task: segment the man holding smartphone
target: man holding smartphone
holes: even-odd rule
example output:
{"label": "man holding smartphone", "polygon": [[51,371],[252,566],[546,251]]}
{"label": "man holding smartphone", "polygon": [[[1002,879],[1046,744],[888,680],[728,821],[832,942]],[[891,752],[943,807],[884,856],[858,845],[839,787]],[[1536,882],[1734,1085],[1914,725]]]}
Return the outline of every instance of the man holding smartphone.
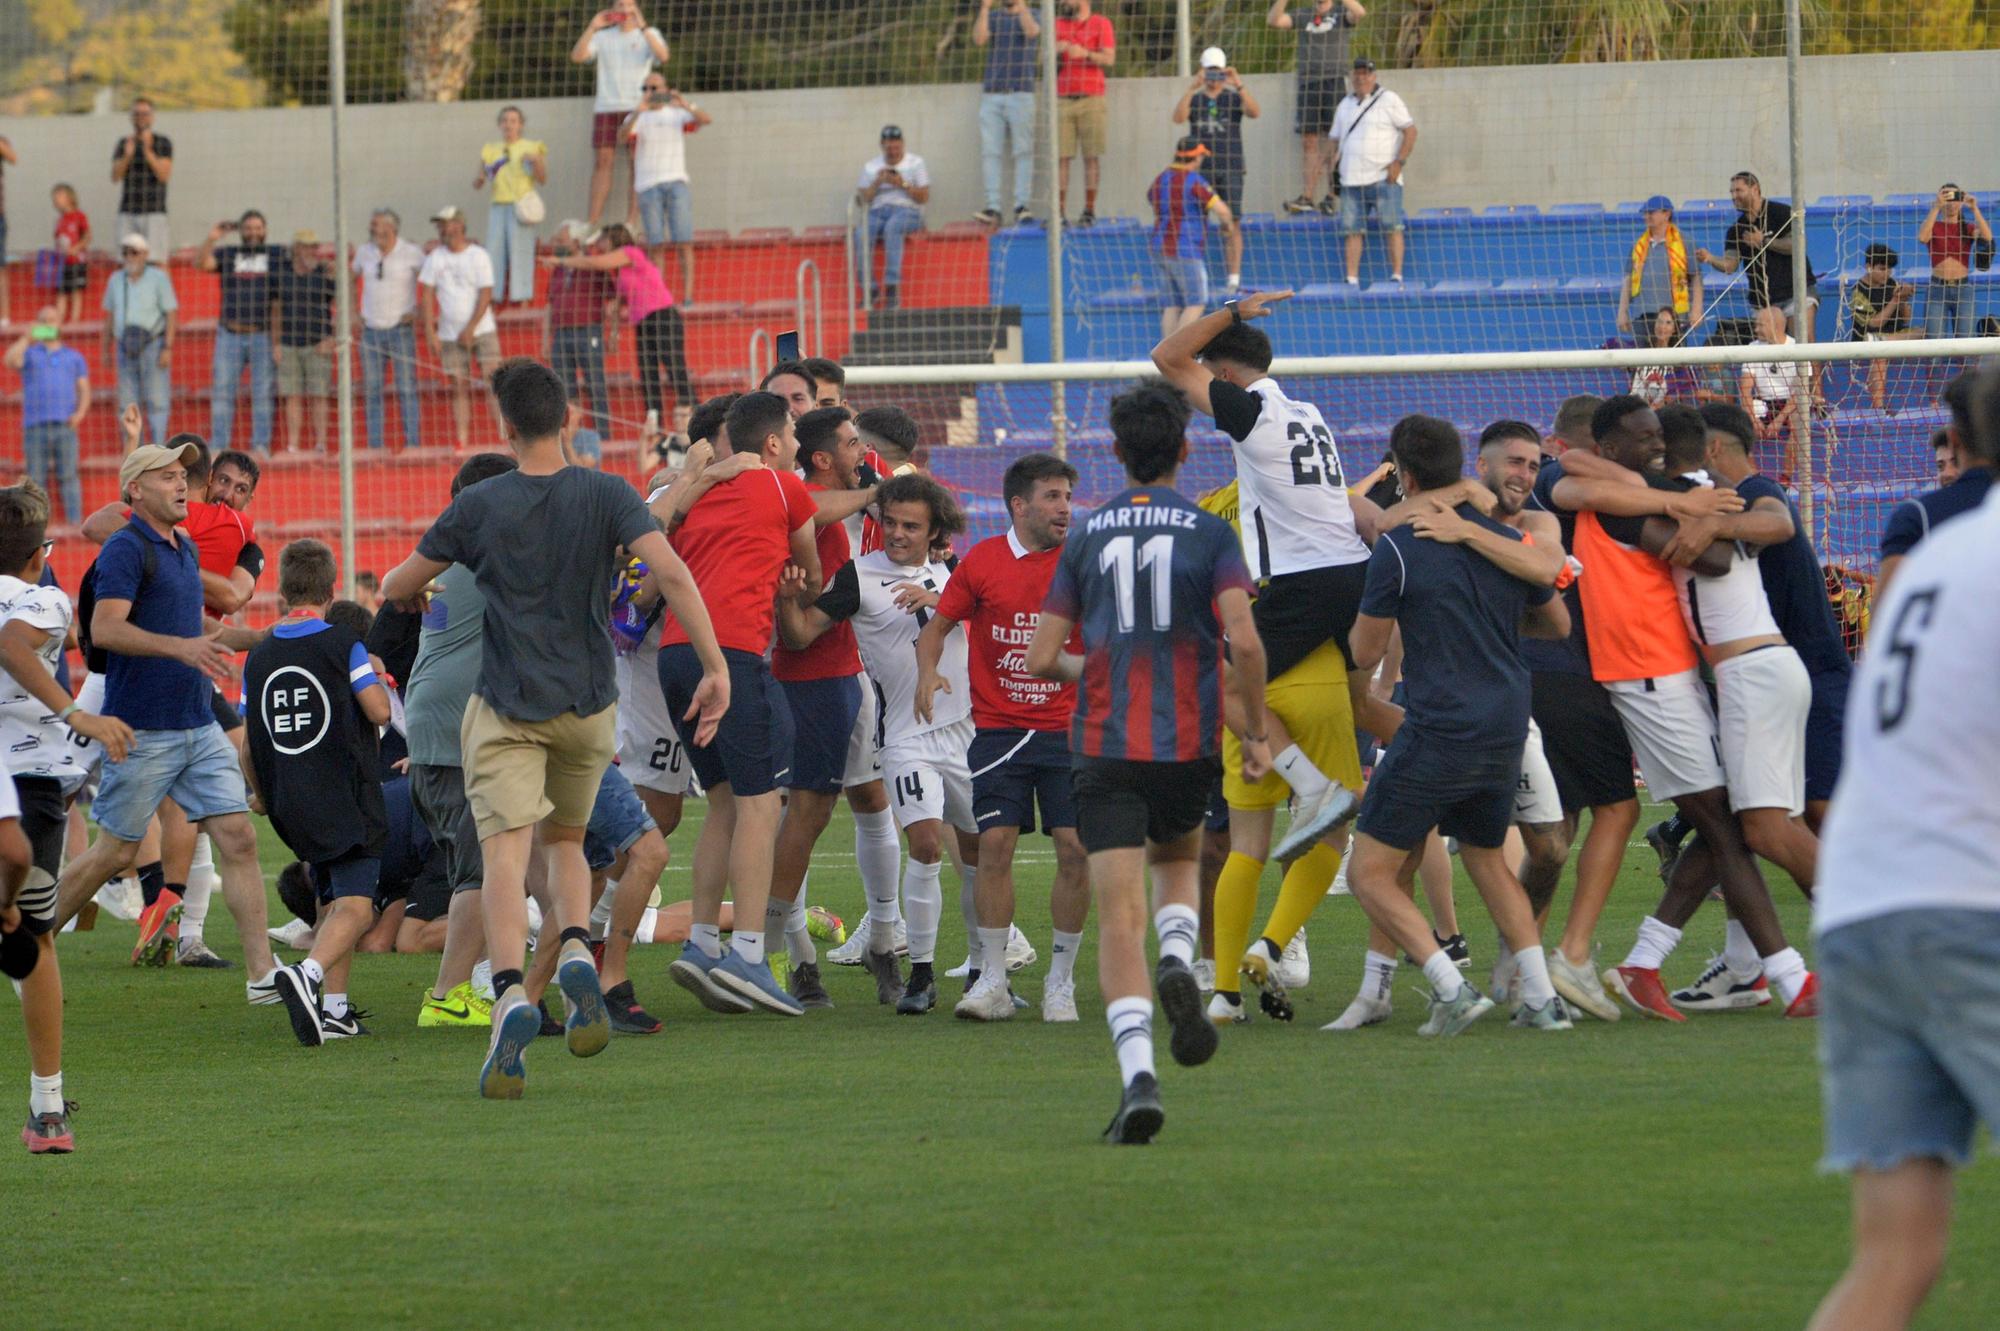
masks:
{"label": "man holding smartphone", "polygon": [[[594,154],[588,220],[593,229],[601,223],[611,188],[621,126],[640,104],[643,85],[654,65],[666,63],[671,51],[659,29],[647,25],[636,0],[617,0],[608,8],[594,15],[569,55],[573,63],[597,65],[591,141]],[[626,224],[636,226],[638,219],[636,180],[628,189]]]}
{"label": "man holding smartphone", "polygon": [[981,0],[973,31],[974,44],[987,48],[980,114],[985,207],[977,218],[991,227],[999,228],[1005,216],[1000,205],[1003,144],[1012,158],[1013,221],[1017,226],[1028,217],[1028,200],[1032,186],[1035,112],[1034,97],[1040,27],[1026,0],[998,0]]}
{"label": "man holding smartphone", "polygon": [[902,129],[894,124],[884,126],[880,134],[880,152],[862,166],[855,198],[866,210],[856,267],[865,275],[871,272],[873,249],[879,238],[884,248],[884,269],[872,303],[889,309],[899,304],[899,287],[905,237],[922,228],[923,208],[930,195],[930,179],[924,159],[906,151]]}
{"label": "man holding smartphone", "polygon": [[670,87],[664,75],[656,71],[646,75],[643,103],[624,121],[623,136],[632,146],[634,185],[648,249],[656,267],[665,273],[665,250],[670,240],[678,252],[681,273],[680,300],[693,300],[694,264],[694,227],[684,137],[713,122],[711,115]]}

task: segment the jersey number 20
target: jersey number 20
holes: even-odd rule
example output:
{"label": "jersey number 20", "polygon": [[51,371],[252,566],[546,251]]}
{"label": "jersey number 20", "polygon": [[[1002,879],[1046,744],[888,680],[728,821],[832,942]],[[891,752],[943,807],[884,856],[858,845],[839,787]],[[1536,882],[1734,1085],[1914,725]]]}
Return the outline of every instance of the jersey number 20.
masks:
{"label": "jersey number 20", "polygon": [[1323,426],[1312,426],[1302,421],[1294,420],[1288,424],[1287,438],[1294,442],[1290,452],[1293,484],[1301,486],[1326,484],[1344,489],[1344,478],[1339,457],[1329,431]]}
{"label": "jersey number 20", "polygon": [[1114,584],[1120,632],[1131,633],[1136,627],[1135,587],[1138,574],[1150,570],[1151,625],[1156,631],[1165,631],[1170,627],[1173,536],[1159,533],[1141,543],[1131,535],[1117,536],[1108,541],[1101,551],[1099,562],[1100,570],[1111,572]]}

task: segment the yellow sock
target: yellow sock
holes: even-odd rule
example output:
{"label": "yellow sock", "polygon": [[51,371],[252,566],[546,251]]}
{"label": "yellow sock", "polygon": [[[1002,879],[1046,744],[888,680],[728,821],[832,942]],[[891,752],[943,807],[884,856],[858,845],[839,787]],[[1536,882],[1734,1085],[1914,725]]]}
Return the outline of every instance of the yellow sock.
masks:
{"label": "yellow sock", "polygon": [[1231,851],[1218,878],[1214,899],[1213,922],[1217,992],[1235,993],[1239,991],[1238,967],[1249,942],[1249,935],[1257,904],[1258,888],[1265,862]]}
{"label": "yellow sock", "polygon": [[[1281,951],[1304,924],[1321,901],[1338,871],[1341,857],[1340,850],[1322,841],[1293,863],[1283,878],[1279,894],[1262,936],[1271,940]],[[1220,925],[1218,912],[1217,936],[1219,949]]]}

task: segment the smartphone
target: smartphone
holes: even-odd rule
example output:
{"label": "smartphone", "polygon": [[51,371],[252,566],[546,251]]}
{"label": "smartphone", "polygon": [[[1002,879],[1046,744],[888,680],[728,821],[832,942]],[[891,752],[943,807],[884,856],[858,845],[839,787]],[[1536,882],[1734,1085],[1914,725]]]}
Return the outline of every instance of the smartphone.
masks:
{"label": "smartphone", "polygon": [[798,330],[786,330],[778,333],[774,340],[775,357],[780,362],[797,360],[801,358],[800,337]]}

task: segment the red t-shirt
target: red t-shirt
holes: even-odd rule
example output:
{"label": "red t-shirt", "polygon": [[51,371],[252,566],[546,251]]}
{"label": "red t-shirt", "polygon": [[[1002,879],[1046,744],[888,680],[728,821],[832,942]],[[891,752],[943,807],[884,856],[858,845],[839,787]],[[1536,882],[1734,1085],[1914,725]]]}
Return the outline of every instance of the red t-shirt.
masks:
{"label": "red t-shirt", "polygon": [[[1076,687],[1030,675],[1025,668],[1025,651],[1033,638],[1061,553],[1061,547],[1033,553],[1020,546],[1011,531],[976,544],[960,561],[943,590],[936,613],[962,623],[967,636],[974,722],[977,729],[1057,731],[1069,727],[1076,702]],[[1069,650],[1082,653],[1081,632],[1073,633]]]}
{"label": "red t-shirt", "polygon": [[[764,468],[749,471],[713,487],[697,501],[671,539],[672,546],[687,566],[706,605],[719,645],[763,656],[772,641],[777,581],[790,556],[789,534],[813,521],[817,509],[801,478],[793,472]],[[687,643],[690,639],[676,617],[669,615],[662,622],[661,644]]]}
{"label": "red t-shirt", "polygon": [[608,275],[599,271],[557,267],[551,271],[548,300],[552,324],[554,328],[599,327],[604,323],[606,302],[615,295],[615,286]]}
{"label": "red t-shirt", "polygon": [[[1058,50],[1057,95],[1062,96],[1088,95],[1103,96],[1107,90],[1107,77],[1104,69],[1090,61],[1073,57]],[[1056,42],[1075,44],[1094,52],[1115,50],[1114,28],[1109,19],[1099,13],[1080,20],[1063,18],[1056,19]]]}
{"label": "red t-shirt", "polygon": [[[253,521],[227,504],[189,500],[187,519],[179,525],[195,542],[200,570],[228,579],[232,575],[244,548],[255,540]],[[204,605],[204,613],[211,618],[221,617]],[[128,509],[125,517],[132,517]]]}
{"label": "red t-shirt", "polygon": [[90,229],[87,215],[78,209],[61,214],[55,229],[55,235],[59,242],[66,242],[65,262],[69,264],[81,264],[86,262],[86,254],[83,248],[83,242]]}
{"label": "red t-shirt", "polygon": [[[803,681],[844,678],[859,674],[862,668],[852,623],[843,620],[836,623],[803,650],[791,650],[780,643],[774,650],[771,663],[773,676],[780,681]],[[851,560],[849,537],[843,523],[833,522],[817,528],[816,545],[824,581],[830,583],[835,573]],[[808,481],[804,486],[809,493],[827,488]]]}

